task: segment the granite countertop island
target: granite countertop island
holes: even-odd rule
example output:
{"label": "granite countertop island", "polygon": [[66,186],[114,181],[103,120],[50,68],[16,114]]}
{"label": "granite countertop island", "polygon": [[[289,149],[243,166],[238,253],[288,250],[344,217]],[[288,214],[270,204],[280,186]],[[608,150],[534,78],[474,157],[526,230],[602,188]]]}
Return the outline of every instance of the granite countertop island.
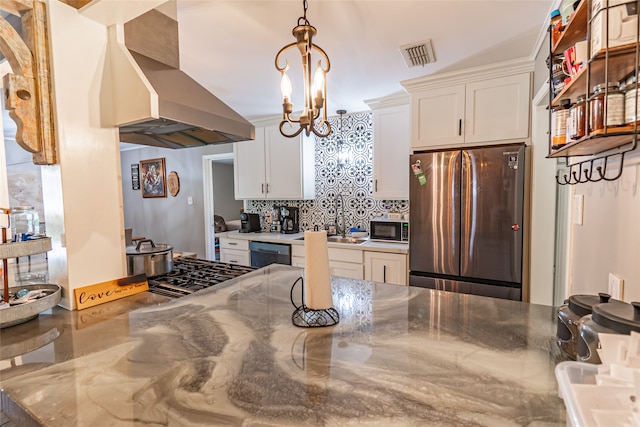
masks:
{"label": "granite countertop island", "polygon": [[171,300],[147,292],[74,313],[57,307],[26,323],[0,331],[0,378],[2,409],[17,425],[78,426],[264,426],[355,425],[378,426],[564,426],[565,410],[557,391],[554,369],[559,357],[554,341],[556,316],[552,307],[410,287],[403,287],[337,277],[332,278],[334,305],[340,315],[339,325],[323,328],[297,328],[291,323],[290,287],[303,270],[295,267],[272,265],[184,298]]}

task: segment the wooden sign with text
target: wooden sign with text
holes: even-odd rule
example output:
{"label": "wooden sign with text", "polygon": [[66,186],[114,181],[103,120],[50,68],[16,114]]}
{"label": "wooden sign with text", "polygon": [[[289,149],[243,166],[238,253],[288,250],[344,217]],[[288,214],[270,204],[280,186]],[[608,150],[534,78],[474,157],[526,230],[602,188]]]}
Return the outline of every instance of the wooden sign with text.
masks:
{"label": "wooden sign with text", "polygon": [[74,289],[74,293],[76,304],[76,308],[79,310],[115,300],[149,290],[146,274],[138,274],[140,275],[131,276],[116,280],[108,281]]}

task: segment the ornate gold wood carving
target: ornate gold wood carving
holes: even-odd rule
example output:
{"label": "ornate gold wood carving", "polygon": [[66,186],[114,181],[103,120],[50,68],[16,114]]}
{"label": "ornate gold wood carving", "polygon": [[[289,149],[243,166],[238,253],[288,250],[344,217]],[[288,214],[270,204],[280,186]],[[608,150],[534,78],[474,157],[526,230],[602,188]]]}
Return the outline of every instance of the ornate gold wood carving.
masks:
{"label": "ornate gold wood carving", "polygon": [[46,4],[40,0],[0,0],[0,10],[21,16],[24,39],[4,18],[0,17],[0,49],[11,66],[12,72],[4,76],[4,85],[5,107],[17,125],[16,140],[21,147],[33,154],[33,163],[41,165],[57,163],[56,143],[53,122],[47,29]]}

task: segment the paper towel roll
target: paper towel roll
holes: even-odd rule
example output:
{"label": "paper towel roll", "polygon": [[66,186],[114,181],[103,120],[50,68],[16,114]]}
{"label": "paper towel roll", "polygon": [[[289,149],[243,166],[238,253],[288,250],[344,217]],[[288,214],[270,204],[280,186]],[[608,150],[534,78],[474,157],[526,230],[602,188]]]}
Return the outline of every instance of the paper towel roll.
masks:
{"label": "paper towel roll", "polygon": [[305,231],[304,235],[305,247],[305,279],[304,284],[305,300],[305,304],[309,309],[319,310],[331,308],[333,306],[332,297],[331,281],[329,267],[327,239],[327,235],[326,231]]}

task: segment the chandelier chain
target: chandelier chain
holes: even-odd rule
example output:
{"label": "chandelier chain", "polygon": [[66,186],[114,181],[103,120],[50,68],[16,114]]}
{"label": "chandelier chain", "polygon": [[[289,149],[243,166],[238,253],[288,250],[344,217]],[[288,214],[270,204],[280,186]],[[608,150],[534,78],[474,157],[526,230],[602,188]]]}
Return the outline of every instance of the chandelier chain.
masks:
{"label": "chandelier chain", "polygon": [[[306,25],[310,25],[310,22],[307,20],[306,15],[308,7],[308,3],[307,0],[303,0],[303,7],[304,13],[303,11],[303,16],[298,19],[298,25]],[[302,24],[301,24],[301,20],[304,23]]]}

